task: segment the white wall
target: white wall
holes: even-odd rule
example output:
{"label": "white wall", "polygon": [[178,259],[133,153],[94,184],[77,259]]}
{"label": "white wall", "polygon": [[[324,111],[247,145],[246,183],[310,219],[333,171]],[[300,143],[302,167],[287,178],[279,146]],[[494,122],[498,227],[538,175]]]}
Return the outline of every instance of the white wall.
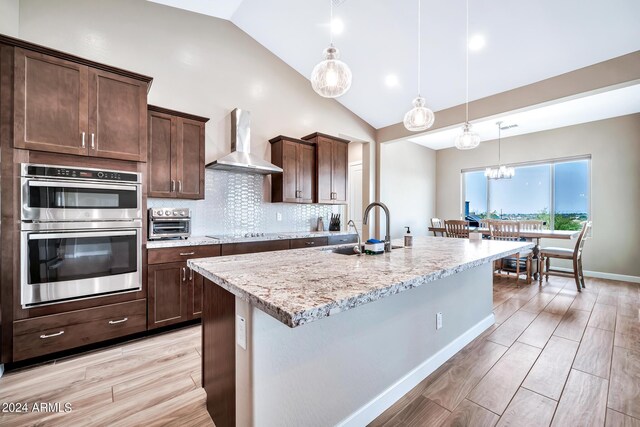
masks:
{"label": "white wall", "polygon": [[[380,145],[380,201],[387,205],[391,214],[391,238],[399,238],[406,233],[405,226],[411,227],[412,235],[423,236],[428,234],[427,228],[430,219],[435,213],[436,175],[436,151],[407,141],[399,141]],[[383,238],[385,223],[384,215],[380,214],[380,237]]]}
{"label": "white wall", "polygon": [[311,89],[310,82],[230,22],[141,0],[21,0],[20,5],[20,18],[19,34],[21,38],[94,60],[152,76],[154,81],[149,94],[149,103],[211,118],[206,127],[206,159],[210,161],[229,151],[231,145],[225,131],[229,113],[235,106],[250,110],[252,114],[252,151],[265,158],[270,159],[269,139],[280,134],[298,137],[317,131],[338,135],[349,135],[362,141],[373,142],[376,134],[373,128],[334,100],[322,98]]}
{"label": "white wall", "polygon": [[[640,210],[640,113],[626,116],[502,139],[502,158],[504,163],[515,163],[591,154],[592,158],[591,191],[591,215],[593,222],[593,238],[586,242],[583,265],[585,270],[631,276],[640,277],[640,222],[637,217]],[[454,148],[437,151],[437,189],[436,204],[438,217],[448,219],[459,218],[461,214],[461,170],[495,164],[497,159],[497,141],[490,141],[481,144],[479,148],[469,151],[459,151]],[[542,241],[542,246],[561,246],[570,247],[574,243],[555,240]]]}
{"label": "white wall", "polygon": [[19,0],[0,0],[0,34],[2,34],[14,37],[18,37],[19,31]]}

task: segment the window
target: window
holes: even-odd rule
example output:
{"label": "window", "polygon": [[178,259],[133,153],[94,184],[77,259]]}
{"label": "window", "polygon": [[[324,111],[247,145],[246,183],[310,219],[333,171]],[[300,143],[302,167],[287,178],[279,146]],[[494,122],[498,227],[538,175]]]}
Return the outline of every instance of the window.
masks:
{"label": "window", "polygon": [[463,171],[463,198],[469,205],[469,214],[484,218],[519,220],[537,219],[545,221],[548,227],[557,230],[579,230],[583,222],[589,218],[589,187],[590,159],[585,158],[574,160],[565,160],[515,166],[515,175],[512,179],[500,180],[488,180],[481,170]]}

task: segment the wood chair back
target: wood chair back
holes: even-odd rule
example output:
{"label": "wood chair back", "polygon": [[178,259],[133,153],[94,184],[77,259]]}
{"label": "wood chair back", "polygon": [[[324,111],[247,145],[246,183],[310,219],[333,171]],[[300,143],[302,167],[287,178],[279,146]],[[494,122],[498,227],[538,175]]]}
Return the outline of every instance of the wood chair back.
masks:
{"label": "wood chair back", "polygon": [[511,241],[518,241],[520,238],[520,223],[517,221],[492,221],[489,225],[491,240]]}
{"label": "wood chair back", "polygon": [[520,225],[520,231],[538,231],[543,229],[543,221],[541,220],[522,220],[524,221],[519,221]]}
{"label": "wood chair back", "polygon": [[469,238],[469,222],[464,220],[444,220],[445,224],[446,234],[447,237],[458,238]]}
{"label": "wood chair back", "polygon": [[592,221],[586,221],[583,225],[581,232],[578,237],[574,250],[574,259],[581,260],[585,241],[587,237],[592,226]]}
{"label": "wood chair back", "polygon": [[[442,219],[438,218],[431,218],[431,226],[434,228],[445,228],[444,222]],[[434,236],[436,236],[437,237],[439,233],[442,237],[444,235],[442,234],[444,233],[440,232],[433,231]]]}
{"label": "wood chair back", "polygon": [[497,220],[491,219],[481,219],[479,222],[479,227],[489,229],[490,227],[490,223]]}

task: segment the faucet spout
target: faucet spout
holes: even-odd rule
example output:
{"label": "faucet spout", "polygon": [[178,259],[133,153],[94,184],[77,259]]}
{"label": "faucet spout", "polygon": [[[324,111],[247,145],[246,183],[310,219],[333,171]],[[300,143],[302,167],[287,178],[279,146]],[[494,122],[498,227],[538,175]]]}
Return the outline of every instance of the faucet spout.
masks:
{"label": "faucet spout", "polygon": [[358,243],[357,242],[357,247],[354,247],[354,251],[358,254],[358,256],[362,255],[362,246],[360,233],[359,233],[355,223],[353,220],[349,220],[347,224],[348,228],[349,226],[353,227],[357,235]]}
{"label": "faucet spout", "polygon": [[373,202],[368,205],[364,212],[363,217],[363,224],[367,226],[370,211],[375,207],[379,207],[384,210],[386,218],[386,226],[384,244],[384,249],[386,253],[391,251],[390,225],[390,215],[388,207],[384,203],[378,202]]}

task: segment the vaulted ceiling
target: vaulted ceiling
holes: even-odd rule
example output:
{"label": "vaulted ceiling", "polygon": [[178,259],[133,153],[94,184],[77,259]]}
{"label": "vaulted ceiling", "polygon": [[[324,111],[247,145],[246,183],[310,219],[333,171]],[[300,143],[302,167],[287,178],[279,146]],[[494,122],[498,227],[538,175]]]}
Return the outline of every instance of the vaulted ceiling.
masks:
{"label": "vaulted ceiling", "polygon": [[[470,54],[470,100],[478,99],[548,78],[635,51],[640,50],[640,0],[547,0],[525,1],[503,0],[470,0],[470,35],[483,35],[486,43],[483,48]],[[353,83],[349,92],[337,100],[377,129],[400,122],[417,93],[417,0],[335,0],[334,17],[340,19],[344,25],[343,32],[334,35],[334,42],[353,72]],[[230,20],[301,74],[308,77],[314,65],[322,59],[322,52],[329,42],[329,0],[152,0],[157,2]],[[434,111],[465,103],[465,0],[422,0],[422,94]],[[386,80],[391,74],[398,80],[395,86],[387,85]]]}

